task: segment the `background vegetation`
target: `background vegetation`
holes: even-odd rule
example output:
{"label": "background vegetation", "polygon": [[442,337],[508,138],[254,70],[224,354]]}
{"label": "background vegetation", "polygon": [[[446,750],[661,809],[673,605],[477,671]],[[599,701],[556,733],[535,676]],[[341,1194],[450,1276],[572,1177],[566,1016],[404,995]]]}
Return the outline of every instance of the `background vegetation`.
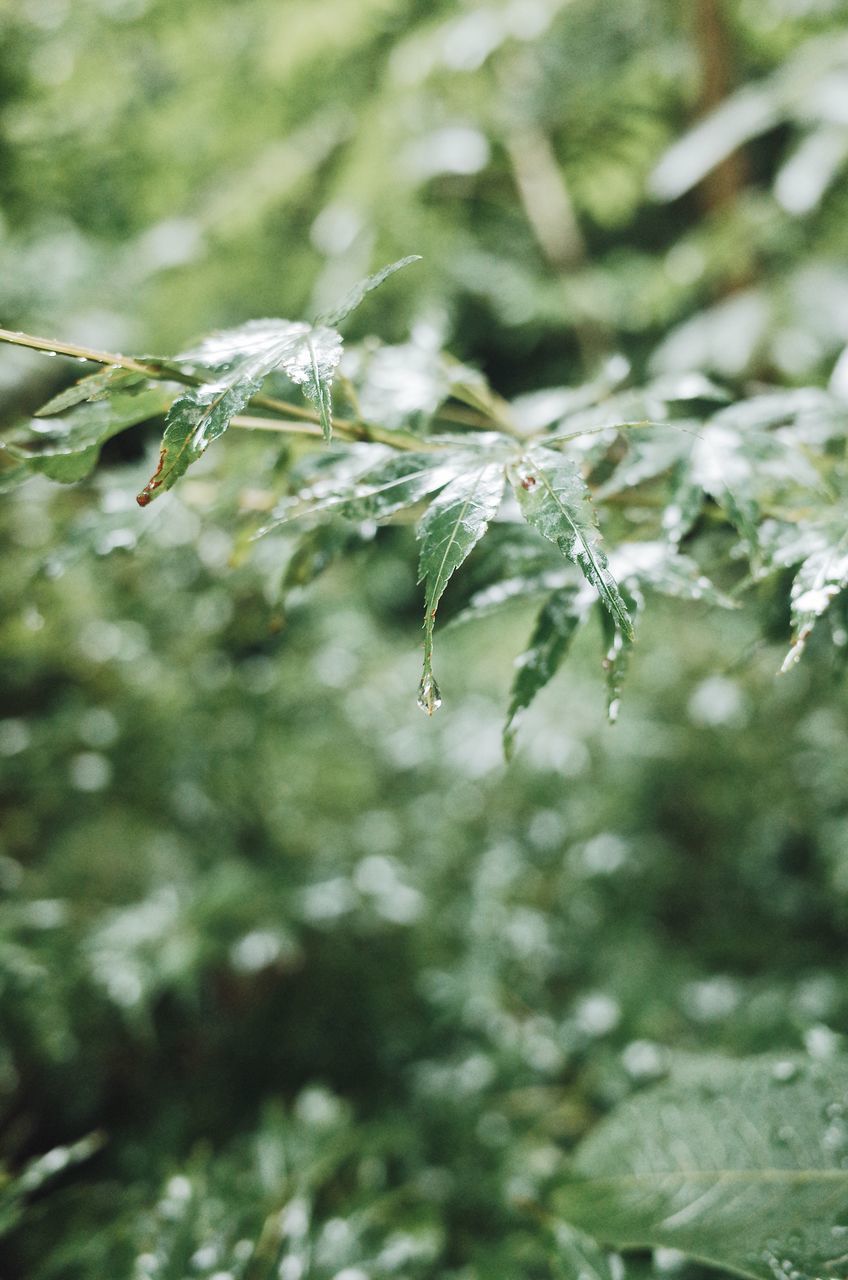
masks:
{"label": "background vegetation", "polygon": [[[96,474],[61,490],[39,478],[3,498],[2,720],[0,724],[0,1126],[3,1274],[43,1280],[488,1278],[703,1274],[667,1244],[611,1260],[563,1228],[555,1201],[573,1150],[604,1114],[660,1079],[680,1054],[774,1055],[835,1071],[848,1021],[843,965],[848,935],[848,739],[839,618],[790,673],[776,679],[790,633],[785,574],[767,576],[739,610],[657,603],[642,624],[618,725],[607,725],[595,634],[580,634],[568,666],[526,718],[513,763],[505,765],[500,736],[514,654],[525,646],[529,620],[521,607],[444,633],[439,668],[449,704],[430,722],[416,708],[421,609],[409,526],[372,530],[310,587],[294,534],[249,544],[246,521],[290,458],[274,437],[232,431],[175,491],[144,512],[133,499],[155,464],[161,421],[110,440]],[[769,386],[848,385],[848,193],[848,6],[838,0],[416,2],[412,0],[190,0],[19,0],[0,8],[0,322],[113,350],[174,352],[219,325],[325,309],[374,266],[416,251],[424,258],[368,298],[349,323],[350,336],[403,344],[383,368],[383,403],[414,395],[439,347],[483,371],[503,396],[700,372],[745,395]],[[4,423],[13,425],[82,372],[69,362],[8,348],[0,361]],[[700,531],[731,588],[741,572],[708,518]],[[456,611],[487,576],[483,547],[452,602]],[[844,1244],[831,1246],[810,1274],[845,1275]],[[842,1112],[829,1112],[830,1151],[843,1152]],[[764,1272],[791,1280],[782,1254]]]}

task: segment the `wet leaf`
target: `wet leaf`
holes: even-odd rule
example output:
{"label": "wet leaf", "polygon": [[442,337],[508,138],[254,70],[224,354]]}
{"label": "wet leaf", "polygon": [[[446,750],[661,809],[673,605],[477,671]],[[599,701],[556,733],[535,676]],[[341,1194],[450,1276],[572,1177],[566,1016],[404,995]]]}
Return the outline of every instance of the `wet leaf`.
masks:
{"label": "wet leaf", "polygon": [[621,1249],[655,1247],[674,1248],[701,1261],[761,1280],[797,1280],[848,1276],[848,1068],[844,1061],[759,1058],[735,1061],[717,1058],[682,1059],[666,1082],[625,1102],[593,1131],[577,1151],[571,1180],[558,1193],[558,1207],[569,1223]]}
{"label": "wet leaf", "polygon": [[573,460],[538,445],[527,452],[513,479],[516,495],[524,517],[581,569],[588,582],[594,587],[625,635],[632,636],[632,623],[603,549],[587,487]]}
{"label": "wet leaf", "polygon": [[165,413],[173,397],[173,391],[159,384],[150,383],[142,389],[114,393],[107,398],[79,404],[61,417],[47,420],[34,419],[25,434],[8,446],[10,452],[34,471],[60,482],[71,483],[83,478],[96,466],[102,444],[127,428]]}
{"label": "wet leaf", "polygon": [[433,633],[438,605],[449,580],[487,530],[489,522],[496,515],[502,500],[505,483],[504,461],[487,462],[451,480],[430,505],[418,527],[418,537],[420,542],[419,581],[425,583],[425,615],[424,676],[432,675]]}
{"label": "wet leaf", "polygon": [[514,744],[517,717],[531,705],[538,692],[548,684],[559,668],[592,603],[590,599],[576,588],[566,588],[554,592],[544,604],[537,617],[527,650],[517,660],[518,670],[513,682],[503,737],[505,754],[510,757]]}
{"label": "wet leaf", "polygon": [[828,539],[828,531],[822,531],[821,538],[823,544],[804,558],[793,583],[789,598],[792,620],[793,642],[781,668],[784,672],[797,663],[819,618],[830,608],[830,604],[848,585],[848,534],[842,530],[829,530],[832,540]]}
{"label": "wet leaf", "polygon": [[147,381],[143,375],[115,366],[110,366],[86,377],[78,381],[52,398],[36,412],[36,417],[45,417],[61,413],[81,403],[100,400],[117,391],[128,392],[143,387]]}
{"label": "wet leaf", "polygon": [[337,308],[321,316],[316,323],[320,325],[337,326],[355,309],[360,305],[369,292],[377,288],[396,272],[421,259],[421,255],[409,255],[384,267],[377,272],[359,281],[348,293]]}
{"label": "wet leaf", "polygon": [[145,506],[160,493],[170,488],[205,451],[211,443],[225,432],[233,416],[238,413],[258,390],[265,375],[280,367],[316,404],[325,438],[331,434],[331,382],[341,355],[341,337],[333,330],[285,320],[258,320],[238,328],[213,335],[178,359],[189,367],[199,363],[217,371],[217,376],[184,392],[173,403],[168,415],[158,467],[138,497],[139,505]]}

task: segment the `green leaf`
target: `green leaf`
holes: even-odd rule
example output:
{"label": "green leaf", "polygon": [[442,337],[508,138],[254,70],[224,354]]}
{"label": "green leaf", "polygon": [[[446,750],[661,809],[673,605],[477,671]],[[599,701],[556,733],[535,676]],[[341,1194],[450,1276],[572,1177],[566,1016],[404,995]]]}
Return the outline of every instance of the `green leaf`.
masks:
{"label": "green leaf", "polygon": [[45,417],[59,414],[81,403],[101,400],[111,393],[118,392],[127,392],[143,387],[147,381],[144,375],[115,366],[110,366],[83,378],[52,398],[36,412],[36,417]]}
{"label": "green leaf", "polygon": [[26,464],[32,471],[44,474],[55,481],[70,483],[83,479],[96,465],[102,444],[128,427],[161,415],[167,411],[173,392],[159,384],[151,383],[140,389],[116,393],[105,399],[79,404],[64,416],[47,420],[33,419],[26,434],[7,446],[10,454]]}
{"label": "green leaf", "polygon": [[621,1280],[621,1270],[614,1270],[608,1257],[594,1240],[565,1223],[558,1223],[554,1231],[557,1269],[556,1274],[564,1280]]}
{"label": "green leaf", "polygon": [[420,541],[419,582],[425,583],[425,618],[424,663],[419,702],[430,715],[434,711],[439,695],[432,669],[433,635],[438,605],[449,580],[484,534],[501,504],[505,483],[504,463],[496,461],[486,463],[453,479],[433,501],[419,524],[418,535]]}
{"label": "green leaf", "polygon": [[282,587],[284,592],[308,585],[321,575],[338,556],[357,540],[356,531],[347,523],[329,521],[307,531],[298,542],[287,564],[283,578]]}
{"label": "green leaf", "polygon": [[611,566],[616,578],[628,592],[635,607],[641,608],[641,592],[648,590],[671,598],[705,602],[721,608],[735,608],[737,603],[720,590],[703,572],[694,560],[663,541],[621,542],[611,557]]}
{"label": "green leaf", "polygon": [[349,292],[335,309],[321,316],[316,323],[331,326],[337,326],[355,309],[361,304],[367,294],[377,288],[394,273],[415,262],[421,260],[421,255],[409,255],[386,266],[377,272],[359,281]]}
{"label": "green leaf", "polygon": [[848,1277],[848,1070],[845,1061],[758,1058],[736,1061],[713,1057],[681,1060],[666,1082],[623,1103],[589,1135],[577,1152],[571,1180],[558,1192],[557,1206],[566,1220],[608,1244],[623,1248],[667,1247],[756,1280],[807,1280]]}
{"label": "green leaf", "polygon": [[531,704],[538,692],[550,682],[564,659],[577,631],[584,620],[590,603],[584,594],[575,588],[566,588],[554,592],[545,603],[538,615],[528,648],[517,660],[518,670],[513,683],[503,737],[505,754],[510,757],[514,744],[517,717]]}
{"label": "green leaf", "polygon": [[817,530],[819,545],[807,554],[801,563],[791,588],[790,599],[793,643],[780,669],[785,673],[798,661],[818,619],[825,614],[834,599],[848,587],[848,535],[843,526],[836,529],[828,527]]}
{"label": "green leaf", "polygon": [[[606,678],[607,694],[607,715],[610,722],[614,723],[619,716],[622,689],[627,672],[633,644],[632,636],[623,633],[607,610],[600,608],[599,613],[604,650],[602,663]],[[631,608],[634,614],[638,611],[636,604],[631,602]]]}
{"label": "green leaf", "polygon": [[603,549],[587,487],[575,464],[568,458],[543,447],[534,447],[527,452],[513,478],[513,484],[524,517],[581,569],[588,582],[595,588],[623,633],[632,638],[632,622],[616,582],[609,569],[607,558]]}
{"label": "green leaf", "polygon": [[448,454],[423,451],[419,453],[406,452],[393,455],[371,471],[361,475],[351,495],[335,505],[335,509],[346,518],[359,521],[368,519],[383,520],[401,510],[412,506],[426,496],[447,484],[469,466],[469,454]]}
{"label": "green leaf", "polygon": [[219,376],[181,394],[173,403],[168,415],[158,467],[138,497],[139,505],[145,506],[160,493],[170,488],[205,451],[211,443],[225,432],[233,416],[239,412],[257,391],[264,377],[278,367],[316,403],[325,438],[329,439],[331,428],[331,382],[342,351],[340,335],[329,329],[313,328],[306,323],[283,320],[258,320],[236,329],[215,334],[178,358],[184,364],[201,363],[216,371]]}

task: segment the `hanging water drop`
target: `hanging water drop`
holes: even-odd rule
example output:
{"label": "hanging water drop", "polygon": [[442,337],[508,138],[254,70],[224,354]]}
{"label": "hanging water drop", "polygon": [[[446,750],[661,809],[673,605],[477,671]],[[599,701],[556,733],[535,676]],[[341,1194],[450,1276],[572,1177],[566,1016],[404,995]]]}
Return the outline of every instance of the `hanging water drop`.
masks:
{"label": "hanging water drop", "polygon": [[427,714],[431,716],[438,710],[442,703],[440,691],[431,671],[425,671],[420,682],[417,701],[420,708]]}

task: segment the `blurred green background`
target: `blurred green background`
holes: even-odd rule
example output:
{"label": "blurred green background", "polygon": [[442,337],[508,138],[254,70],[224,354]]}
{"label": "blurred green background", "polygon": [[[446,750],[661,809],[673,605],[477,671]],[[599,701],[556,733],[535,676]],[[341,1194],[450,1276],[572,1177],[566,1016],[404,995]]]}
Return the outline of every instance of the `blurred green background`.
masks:
{"label": "blurred green background", "polygon": [[[504,765],[499,736],[513,660],[530,626],[521,608],[440,638],[444,710],[430,723],[415,708],[420,610],[410,529],[384,529],[308,589],[280,595],[290,540],[245,544],[237,515],[282,463],[279,445],[232,432],[183,486],[145,513],[132,499],[157,452],[155,424],[110,442],[97,475],[77,488],[34,483],[3,499],[0,764],[0,1222],[3,1277],[257,1280],[566,1277],[543,1204],[572,1147],[602,1111],[662,1071],[670,1049],[831,1053],[848,1028],[843,963],[848,945],[848,721],[841,673],[814,640],[802,666],[776,680],[788,625],[780,591],[766,583],[748,608],[718,617],[702,606],[657,607],[643,627],[619,724],[606,725],[598,657],[588,636],[526,722],[514,764]],[[170,353],[216,326],[326,306],[369,269],[412,251],[425,257],[357,311],[351,336],[450,348],[510,395],[581,382],[618,355],[635,375],[698,368],[744,389],[827,380],[848,340],[848,5],[837,0],[504,0],[487,4],[405,0],[8,0],[0,5],[0,324],[113,349]],[[3,422],[14,422],[80,373],[70,362],[7,349],[0,353]],[[634,1276],[699,1273],[664,1251],[626,1262]]]}

